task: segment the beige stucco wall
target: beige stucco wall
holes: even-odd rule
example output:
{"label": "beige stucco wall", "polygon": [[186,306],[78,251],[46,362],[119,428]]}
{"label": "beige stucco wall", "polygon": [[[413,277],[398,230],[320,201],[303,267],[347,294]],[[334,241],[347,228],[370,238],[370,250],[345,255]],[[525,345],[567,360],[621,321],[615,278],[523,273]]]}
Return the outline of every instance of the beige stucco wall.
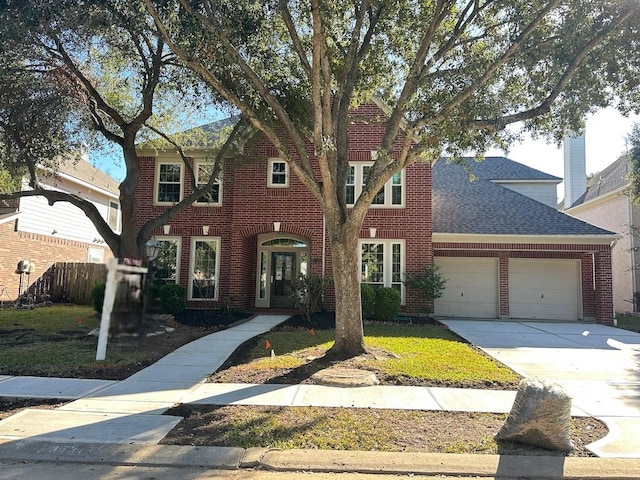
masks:
{"label": "beige stucco wall", "polygon": [[614,308],[616,312],[633,311],[632,301],[634,284],[633,279],[634,271],[631,251],[632,240],[629,234],[630,230],[630,219],[629,200],[627,196],[621,193],[599,202],[570,210],[568,213],[592,224],[623,235],[618,241],[612,251],[613,292],[614,298]]}

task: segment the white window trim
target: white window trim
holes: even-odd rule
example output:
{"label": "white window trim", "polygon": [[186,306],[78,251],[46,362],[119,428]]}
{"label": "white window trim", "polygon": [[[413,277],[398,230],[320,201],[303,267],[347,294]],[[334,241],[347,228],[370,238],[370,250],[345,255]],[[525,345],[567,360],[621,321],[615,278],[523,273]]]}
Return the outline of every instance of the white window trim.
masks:
{"label": "white window trim", "polygon": [[182,241],[182,237],[178,236],[172,236],[158,235],[153,238],[159,241],[176,241],[177,244],[176,249],[176,274],[175,283],[179,285],[180,277],[181,259]]}
{"label": "white window trim", "polygon": [[[358,241],[358,265],[359,279],[362,271],[362,244],[384,244],[384,262],[383,285],[385,287],[391,287],[393,271],[392,266],[392,244],[400,244],[401,251],[400,266],[400,274],[403,279],[406,271],[406,266],[405,262],[406,256],[405,240],[391,239],[383,239],[365,238]],[[401,280],[400,284],[401,300],[401,304],[405,306],[405,285]]]}
{"label": "white window trim", "polygon": [[[287,188],[289,185],[289,176],[290,178],[289,170],[289,166],[287,162],[280,158],[270,158],[268,162],[268,169],[267,186],[270,188]],[[285,167],[285,173],[284,171],[285,179],[285,184],[276,184],[272,182],[273,168],[272,168],[274,163],[284,163]]]}
{"label": "white window trim", "polygon": [[[199,207],[222,206],[223,190],[222,173],[220,173],[214,183],[219,185],[219,197],[217,202],[201,202],[195,201],[193,204],[194,206]],[[195,182],[197,186],[200,182],[199,181],[199,165],[213,165],[213,162],[207,161],[195,161],[194,164]]]}
{"label": "white window trim", "polygon": [[154,181],[153,201],[153,205],[173,205],[178,202],[158,202],[159,183],[160,167],[162,165],[171,164],[180,165],[180,185],[179,202],[184,198],[184,167],[181,161],[174,159],[156,159]]}
{"label": "white window trim", "polygon": [[[203,236],[196,236],[191,237],[189,266],[188,283],[188,300],[193,301],[217,301],[219,297],[219,286],[220,282],[219,279],[221,251],[221,237]],[[214,298],[193,298],[193,282],[195,258],[195,246],[197,241],[217,241],[216,256],[215,279]]]}
{"label": "white window trim", "polygon": [[106,220],[107,224],[111,227],[109,219],[110,215],[111,215],[112,209],[111,205],[113,204],[117,205],[116,216],[115,220],[116,226],[112,230],[116,233],[121,233],[121,213],[120,202],[116,200],[112,199],[107,199],[107,213]]}
{"label": "white window trim", "polygon": [[[406,190],[406,181],[405,168],[400,171],[401,177],[401,185],[402,189],[401,204],[392,204],[392,197],[393,177],[391,178],[385,183],[384,188],[385,199],[384,204],[372,204],[369,208],[405,208]],[[356,202],[362,192],[363,186],[364,188],[363,175],[364,167],[371,167],[375,162],[349,162],[349,166],[354,168],[354,198]],[[352,206],[355,204],[347,204],[347,206]]]}
{"label": "white window trim", "polygon": [[87,263],[104,263],[104,249],[97,247],[88,247],[87,252]]}

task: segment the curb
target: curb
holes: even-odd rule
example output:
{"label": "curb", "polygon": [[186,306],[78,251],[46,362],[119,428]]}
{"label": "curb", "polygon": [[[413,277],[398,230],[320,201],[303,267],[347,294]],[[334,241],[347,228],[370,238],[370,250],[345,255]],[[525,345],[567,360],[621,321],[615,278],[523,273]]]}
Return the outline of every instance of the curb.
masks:
{"label": "curb", "polygon": [[248,469],[252,468],[269,471],[292,472],[344,473],[449,476],[464,476],[541,479],[572,479],[593,480],[597,479],[628,480],[640,478],[640,462],[636,459],[621,459],[550,456],[524,456],[469,454],[444,454],[397,452],[303,450],[281,450],[264,448],[206,447],[162,445],[151,444],[61,443],[32,440],[0,440],[0,461],[46,462],[123,465],[132,465],[148,467],[199,467],[224,470]]}

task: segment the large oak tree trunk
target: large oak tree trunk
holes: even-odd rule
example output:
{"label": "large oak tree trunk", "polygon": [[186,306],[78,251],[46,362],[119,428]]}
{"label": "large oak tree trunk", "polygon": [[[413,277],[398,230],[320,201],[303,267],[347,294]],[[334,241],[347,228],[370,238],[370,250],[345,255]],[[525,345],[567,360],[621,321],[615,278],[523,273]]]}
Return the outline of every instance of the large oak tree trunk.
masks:
{"label": "large oak tree trunk", "polygon": [[[341,357],[352,357],[365,352],[361,306],[359,275],[358,269],[359,263],[358,234],[352,234],[346,233],[350,230],[347,225],[343,224],[335,227],[336,232],[332,233],[329,226],[329,234],[333,267],[333,279],[335,291],[335,306],[336,320],[335,343],[329,354]],[[351,220],[346,223],[353,223]]]}

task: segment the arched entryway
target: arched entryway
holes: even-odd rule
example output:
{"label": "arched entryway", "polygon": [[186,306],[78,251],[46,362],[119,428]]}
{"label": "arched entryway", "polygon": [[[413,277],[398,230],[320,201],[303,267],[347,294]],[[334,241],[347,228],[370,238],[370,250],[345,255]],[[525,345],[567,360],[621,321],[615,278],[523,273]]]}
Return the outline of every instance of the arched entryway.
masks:
{"label": "arched entryway", "polygon": [[273,232],[258,236],[258,248],[256,286],[256,307],[265,308],[288,308],[294,306],[292,295],[299,275],[307,275],[309,263],[309,241],[301,236],[285,233]]}

